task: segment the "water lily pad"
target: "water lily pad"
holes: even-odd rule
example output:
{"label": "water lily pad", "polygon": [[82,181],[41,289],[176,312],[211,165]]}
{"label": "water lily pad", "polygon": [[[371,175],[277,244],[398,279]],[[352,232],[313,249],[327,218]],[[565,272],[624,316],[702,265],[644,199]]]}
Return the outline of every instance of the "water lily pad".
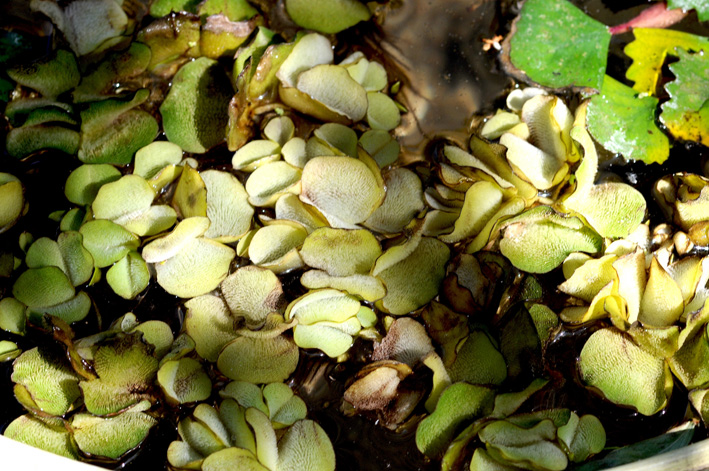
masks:
{"label": "water lily pad", "polygon": [[4,432],[4,436],[31,446],[51,452],[58,455],[77,460],[79,457],[79,452],[76,444],[70,432],[66,428],[63,420],[54,418],[41,418],[30,414],[26,414],[15,419],[8,425]]}
{"label": "water lily pad", "polygon": [[234,250],[230,247],[215,241],[201,237],[189,239],[174,256],[155,265],[158,283],[168,292],[176,296],[187,298],[205,294],[214,289],[225,279],[228,273],[229,266],[235,255]]}
{"label": "water lily pad", "polygon": [[117,165],[125,165],[130,163],[135,152],[154,140],[158,132],[158,123],[149,113],[135,108],[146,102],[149,96],[149,91],[145,88],[136,92],[131,99],[110,99],[93,103],[85,110],[81,112],[81,144],[78,151],[78,158],[85,163],[109,163]]}
{"label": "water lily pad", "polygon": [[645,415],[653,415],[665,406],[672,389],[672,379],[668,368],[663,359],[655,357],[638,347],[632,340],[613,328],[607,328],[596,331],[589,337],[580,354],[579,365],[582,380],[587,384],[597,388],[612,402],[633,407]]}
{"label": "water lily pad", "polygon": [[275,312],[283,313],[286,303],[281,283],[277,276],[270,270],[253,266],[247,266],[240,268],[226,278],[220,285],[222,293],[231,313],[235,316],[244,318],[247,326],[254,328],[261,327],[265,321],[268,314]]}
{"label": "water lily pad", "polygon": [[83,452],[92,456],[106,457],[112,459],[118,459],[129,451],[139,446],[147,436],[151,428],[157,424],[157,420],[144,412],[127,411],[115,417],[103,418],[84,413],[75,415],[71,422],[74,437],[79,448]]}
{"label": "water lily pad", "polygon": [[606,26],[588,16],[569,2],[561,0],[535,0],[526,3],[523,7],[510,43],[510,58],[513,64],[533,80],[543,86],[554,88],[573,87],[588,87],[599,90],[603,81],[611,35]]}
{"label": "water lily pad", "polygon": [[80,403],[81,393],[79,386],[79,378],[71,367],[67,360],[57,352],[46,349],[33,348],[23,353],[15,360],[13,367],[12,380],[15,384],[15,393],[21,404],[40,415],[61,416],[73,409]]}
{"label": "water lily pad", "polygon": [[73,88],[79,84],[80,76],[75,56],[69,51],[58,49],[47,58],[29,65],[12,67],[7,69],[8,76],[21,85],[37,90],[46,98],[53,98]]}
{"label": "water lily pad", "polygon": [[233,94],[231,84],[223,71],[214,60],[202,57],[183,65],[173,79],[170,91],[160,107],[165,133],[169,141],[176,143],[186,152],[202,153],[224,141],[226,134],[226,127],[228,119],[227,110],[228,103]]}
{"label": "water lily pad", "polygon": [[224,347],[217,361],[217,366],[224,375],[233,380],[253,382],[258,384],[284,381],[295,371],[299,357],[297,345],[290,339],[284,336],[278,336],[271,338],[259,338],[239,337]]}
{"label": "water lily pad", "polygon": [[491,389],[466,383],[455,383],[447,388],[441,396],[434,412],[419,423],[416,433],[416,445],[421,452],[430,457],[435,457],[444,451],[446,447],[453,438],[457,428],[463,422],[489,414],[492,410],[493,405],[494,393]]}
{"label": "water lily pad", "polygon": [[300,0],[287,0],[285,4],[287,13],[295,23],[304,28],[326,33],[337,33],[371,17],[371,13],[367,6],[357,0],[342,0],[330,1],[318,0],[314,1]]}
{"label": "water lily pad", "polygon": [[651,96],[639,96],[636,91],[609,76],[606,76],[600,94],[592,98],[588,108],[588,129],[592,136],[606,149],[612,152],[621,154],[628,159],[642,161],[648,163],[663,163],[669,156],[669,141],[667,137],[655,124],[655,115],[658,99]]}
{"label": "water lily pad", "polygon": [[430,301],[438,292],[439,287],[444,275],[444,267],[449,258],[450,252],[447,246],[436,239],[426,237],[416,236],[401,245],[392,247],[383,253],[377,261],[372,271],[372,275],[381,279],[387,290],[387,295],[377,303],[378,307],[386,312],[396,315],[405,314],[421,307]]}
{"label": "water lily pad", "polygon": [[704,145],[709,144],[709,106],[706,105],[709,95],[706,90],[709,79],[706,54],[699,52],[691,54],[679,48],[677,52],[680,61],[670,66],[670,70],[675,75],[675,80],[665,85],[665,88],[670,95],[670,100],[662,105],[662,111],[660,119],[674,137],[679,139],[698,142]]}

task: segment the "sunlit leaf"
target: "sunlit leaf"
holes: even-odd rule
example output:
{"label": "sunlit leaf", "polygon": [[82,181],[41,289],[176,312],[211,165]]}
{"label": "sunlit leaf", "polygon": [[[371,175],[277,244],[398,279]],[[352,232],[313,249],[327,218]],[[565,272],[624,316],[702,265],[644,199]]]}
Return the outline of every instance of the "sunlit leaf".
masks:
{"label": "sunlit leaf", "polygon": [[626,158],[632,160],[638,160],[648,163],[663,163],[669,156],[669,141],[667,137],[657,126],[655,122],[655,116],[658,99],[651,96],[641,96],[634,90],[609,76],[605,76],[600,95],[593,96],[588,108],[587,123],[589,132],[603,147],[612,152],[621,154]]}
{"label": "sunlit leaf", "polygon": [[668,67],[675,76],[675,80],[665,85],[666,89],[670,96],[670,100],[663,104],[660,119],[667,127],[672,135],[678,139],[698,142],[704,145],[709,145],[709,56],[707,52],[709,46],[705,46],[705,51],[691,54],[681,49],[676,49],[680,60]]}
{"label": "sunlit leaf", "polygon": [[597,90],[601,88],[605,71],[609,44],[611,36],[606,26],[590,17],[566,0],[532,0],[526,2],[521,11],[519,20],[516,25],[517,29],[512,38],[510,56],[512,63],[534,81],[544,86],[555,88],[573,87],[589,87]]}

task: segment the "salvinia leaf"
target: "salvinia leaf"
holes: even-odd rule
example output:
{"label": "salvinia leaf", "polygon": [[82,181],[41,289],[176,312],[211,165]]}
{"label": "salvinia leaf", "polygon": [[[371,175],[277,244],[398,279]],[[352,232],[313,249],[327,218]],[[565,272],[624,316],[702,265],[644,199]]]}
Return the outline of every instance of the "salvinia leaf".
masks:
{"label": "salvinia leaf", "polygon": [[592,136],[608,151],[621,154],[626,158],[632,160],[639,160],[648,164],[665,162],[669,155],[669,139],[655,124],[655,113],[658,102],[657,98],[649,96],[639,96],[635,90],[606,75],[600,95],[593,96],[588,107],[587,122],[588,129]]}
{"label": "salvinia leaf", "polygon": [[609,43],[611,36],[607,26],[591,18],[566,0],[527,0],[522,9],[510,45],[510,59],[513,65],[524,73],[532,80],[543,86],[554,88],[576,87],[600,89],[605,74]]}
{"label": "salvinia leaf", "polygon": [[684,10],[690,10],[695,9],[700,21],[709,21],[709,4],[704,0],[667,0],[668,9],[672,9],[681,8]]}
{"label": "salvinia leaf", "polygon": [[672,99],[662,105],[662,113],[659,117],[674,137],[679,139],[698,142],[704,145],[709,145],[709,58],[708,54],[696,53],[692,54],[678,48],[679,61],[669,66],[676,79],[664,86]]}
{"label": "salvinia leaf", "polygon": [[658,82],[662,74],[661,70],[667,55],[677,57],[677,47],[694,52],[701,50],[709,50],[709,38],[702,37],[687,33],[673,30],[648,28],[637,28],[632,31],[636,39],[625,47],[624,53],[634,61],[626,72],[626,77],[635,83],[633,87],[637,92],[656,95]]}

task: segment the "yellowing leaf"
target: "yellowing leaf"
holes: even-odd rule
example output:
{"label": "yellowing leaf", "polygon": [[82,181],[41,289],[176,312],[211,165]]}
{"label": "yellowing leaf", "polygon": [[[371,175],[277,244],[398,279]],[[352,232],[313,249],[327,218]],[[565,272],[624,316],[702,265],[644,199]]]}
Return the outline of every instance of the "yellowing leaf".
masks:
{"label": "yellowing leaf", "polygon": [[633,30],[636,39],[625,47],[624,52],[634,61],[625,74],[627,78],[635,82],[634,89],[639,92],[656,96],[656,88],[661,75],[661,69],[667,55],[677,56],[676,48],[681,48],[686,50],[697,51],[709,48],[709,39],[687,33],[665,29],[637,28]]}
{"label": "yellowing leaf", "polygon": [[[704,145],[709,145],[709,56],[705,53],[699,53],[691,54],[681,49],[677,49],[680,61],[669,66],[676,79],[664,86],[672,99],[662,105],[662,113],[660,118],[675,138],[698,142]],[[709,53],[709,45],[705,45],[705,50]]]}

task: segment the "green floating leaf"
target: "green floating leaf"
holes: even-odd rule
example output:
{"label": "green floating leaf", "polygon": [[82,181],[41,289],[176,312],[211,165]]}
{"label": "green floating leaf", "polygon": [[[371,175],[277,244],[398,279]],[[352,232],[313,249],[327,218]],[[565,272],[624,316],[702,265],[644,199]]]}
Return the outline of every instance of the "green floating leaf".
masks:
{"label": "green floating leaf", "polygon": [[141,331],[130,334],[119,333],[112,339],[99,346],[93,355],[94,359],[94,368],[98,378],[81,382],[80,386],[83,392],[87,410],[93,414],[104,415],[114,414],[136,404],[146,398],[153,384],[158,367],[158,359],[153,355],[154,348],[143,341]]}
{"label": "green floating leaf", "polygon": [[304,28],[325,33],[338,33],[362,21],[367,21],[371,15],[369,8],[358,0],[337,0],[333,1],[323,0],[286,0],[285,4],[287,13],[295,23]]}
{"label": "green floating leaf", "polygon": [[221,284],[221,292],[232,314],[236,317],[244,317],[247,327],[254,328],[261,327],[270,313],[276,312],[283,313],[286,303],[281,283],[277,276],[271,270],[254,266],[246,266],[238,269],[224,280]]}
{"label": "green floating leaf", "polygon": [[655,115],[658,99],[651,96],[640,97],[636,91],[609,76],[605,76],[600,94],[593,97],[588,107],[587,122],[589,132],[604,148],[612,152],[621,154],[628,159],[649,163],[663,163],[669,156],[669,139],[657,126],[655,122]]}
{"label": "green floating leaf", "polygon": [[116,294],[126,299],[133,299],[148,286],[150,279],[150,274],[146,264],[138,252],[132,251],[112,266],[106,273],[106,280]]}
{"label": "green floating leaf", "polygon": [[197,13],[197,7],[201,0],[156,0],[151,3],[149,12],[152,17],[162,17],[167,15],[174,11],[175,12],[180,12],[180,11],[193,13]]}
{"label": "green floating leaf", "polygon": [[[184,328],[186,332],[195,342],[195,349],[201,357],[211,362],[216,361],[222,348],[237,336],[234,326],[234,320],[226,304],[220,297],[207,294],[190,299],[184,304],[187,310],[184,322]],[[273,272],[266,270],[269,274]],[[228,278],[222,284],[227,282]],[[240,270],[249,268],[245,267]]]}
{"label": "green floating leaf", "polygon": [[346,276],[358,273],[363,274],[368,274],[375,262],[382,252],[380,245],[372,233],[366,230],[351,230],[327,228],[321,228],[308,235],[303,243],[300,253],[305,263],[310,267],[321,269],[334,276]]}
{"label": "green floating leaf", "polygon": [[165,133],[168,140],[177,144],[186,152],[203,153],[225,140],[228,119],[227,108],[233,92],[229,79],[215,60],[202,57],[182,66],[173,79],[172,86],[167,96],[160,107]]}
{"label": "green floating leaf", "polygon": [[79,159],[85,163],[109,163],[117,165],[126,165],[131,162],[134,154],[137,150],[153,141],[158,134],[158,124],[151,114],[135,108],[146,102],[150,94],[147,89],[141,89],[136,92],[130,100],[112,99],[92,103],[87,110],[81,112],[81,125],[82,139],[78,154]]}
{"label": "green floating leaf", "polygon": [[26,327],[25,305],[14,298],[10,297],[6,297],[0,300],[0,329],[20,335],[24,334]]}
{"label": "green floating leaf", "polygon": [[[303,72],[298,76],[297,89],[328,109],[340,116],[355,122],[365,117],[368,105],[367,94],[364,88],[351,77],[343,67],[323,63]],[[300,104],[299,100],[289,104],[308,114],[308,109]]]}
{"label": "green floating leaf", "polygon": [[497,460],[511,464],[526,465],[535,469],[542,469],[550,471],[561,471],[567,468],[568,462],[567,456],[559,444],[555,443],[556,433],[556,428],[553,422],[547,419],[541,421],[529,429],[520,427],[504,420],[496,421],[485,427],[479,433],[480,439],[486,444],[488,453]]}
{"label": "green floating leaf", "polygon": [[179,404],[184,404],[206,400],[210,396],[212,388],[211,380],[198,361],[191,358],[182,358],[178,360],[171,360],[164,363],[157,372],[157,381],[169,401]]}
{"label": "green floating leaf", "polygon": [[383,253],[378,259],[372,271],[372,275],[379,278],[387,288],[387,294],[382,300],[377,302],[377,306],[386,312],[396,315],[402,315],[421,307],[433,299],[438,293],[439,288],[444,276],[445,265],[450,255],[450,250],[444,243],[436,239],[417,235],[401,245],[392,247]]}
{"label": "green floating leaf", "polygon": [[17,418],[8,425],[3,434],[6,437],[55,454],[76,460],[79,460],[79,452],[71,433],[67,429],[63,420],[55,418],[41,418],[30,414],[26,414]]}
{"label": "green floating leaf", "polygon": [[644,415],[653,415],[665,407],[672,390],[672,378],[663,359],[651,355],[637,346],[630,338],[613,328],[606,328],[594,332],[586,342],[579,357],[579,367],[582,379],[586,384],[598,388],[608,400],[615,403],[633,407]]}
{"label": "green floating leaf", "polygon": [[177,145],[168,141],[154,141],[136,152],[134,162],[133,173],[146,179],[151,179],[167,166],[179,164],[182,160],[183,154],[182,149]]}
{"label": "green floating leaf", "polygon": [[127,411],[115,417],[103,418],[84,413],[75,415],[71,421],[71,425],[76,442],[81,451],[91,456],[104,457],[116,460],[131,450],[140,445],[147,436],[151,428],[157,424],[157,420],[144,412]]}
{"label": "green floating leaf", "polygon": [[6,147],[9,154],[16,158],[22,158],[42,149],[55,149],[71,155],[76,154],[79,148],[80,140],[80,134],[74,130],[61,126],[49,124],[30,125],[12,129],[7,135]]}
{"label": "green floating leaf", "polygon": [[95,265],[100,268],[109,266],[121,259],[132,250],[137,250],[140,245],[140,239],[134,234],[128,231],[121,226],[108,220],[93,220],[84,224],[79,231],[83,238],[84,247],[88,250],[94,260]]}
{"label": "green floating leaf", "polygon": [[206,16],[222,14],[227,17],[230,21],[235,22],[246,20],[259,13],[247,0],[206,0],[199,5],[198,12],[201,16]]}
{"label": "green floating leaf", "polygon": [[4,173],[0,173],[0,233],[4,232],[15,224],[17,220],[21,217],[25,208],[24,188],[21,182],[17,178],[10,174]]}
{"label": "green floating leaf", "polygon": [[46,59],[26,65],[7,69],[7,74],[14,80],[20,84],[38,91],[45,97],[54,98],[78,85],[81,78],[74,55],[69,51],[58,49]]}
{"label": "green floating leaf", "polygon": [[691,54],[682,49],[676,49],[680,60],[668,67],[675,76],[675,80],[665,85],[671,99],[663,104],[660,119],[674,137],[678,139],[698,142],[704,145],[709,145],[709,56],[706,51]]}
{"label": "green floating leaf", "polygon": [[12,293],[14,297],[26,305],[32,307],[40,307],[51,306],[59,304],[69,300],[75,295],[74,287],[69,279],[61,269],[54,266],[49,266],[40,268],[31,268],[23,272],[18,278],[13,286]]}
{"label": "green floating leaf", "polygon": [[667,4],[667,8],[670,9],[680,8],[684,10],[696,10],[700,22],[704,22],[709,21],[709,5],[702,0],[668,0]]}
{"label": "green floating leaf", "polygon": [[106,164],[84,164],[73,170],[66,181],[64,191],[67,198],[70,202],[79,205],[90,205],[94,200],[100,188],[105,184],[118,180],[121,176],[121,172],[112,165]]}
{"label": "green floating leaf", "polygon": [[455,383],[447,388],[440,397],[434,412],[420,422],[416,431],[416,445],[421,452],[430,457],[435,457],[444,451],[446,447],[453,438],[457,428],[460,424],[478,417],[485,416],[492,411],[494,395],[494,390],[485,387],[473,385],[466,383]]}
{"label": "green floating leaf", "polygon": [[150,62],[151,56],[150,48],[143,44],[134,41],[127,50],[111,54],[97,66],[95,70],[85,75],[72,93],[75,103],[79,103],[102,100],[115,94],[115,84],[126,82],[144,72]]}
{"label": "green floating leaf", "polygon": [[480,330],[474,330],[457,349],[455,360],[448,368],[448,372],[453,381],[465,381],[471,383],[501,385],[507,377],[507,365],[504,357],[488,334]]}
{"label": "green floating leaf", "polygon": [[559,266],[568,255],[573,252],[579,252],[598,253],[602,247],[602,238],[592,230],[585,226],[577,217],[563,217],[548,206],[538,206],[519,215],[505,222],[503,238],[500,242],[500,250],[517,268],[533,273],[546,273]]}
{"label": "green floating leaf", "polygon": [[290,339],[284,336],[277,336],[272,338],[261,338],[239,337],[224,347],[217,361],[217,367],[224,375],[233,380],[253,382],[258,384],[285,381],[293,372],[298,364],[299,352],[297,345]]}
{"label": "green floating leaf", "polygon": [[230,173],[216,170],[206,170],[200,174],[207,190],[207,216],[210,221],[210,225],[204,236],[225,243],[235,242],[245,234],[250,228],[254,210],[248,201],[248,195],[242,183]]}
{"label": "green floating leaf", "polygon": [[278,444],[278,460],[276,469],[280,471],[298,471],[302,470],[321,471],[335,471],[335,452],[328,436],[322,428],[315,422],[311,420],[300,420],[287,430],[285,434]]}
{"label": "green floating leaf", "polygon": [[576,87],[590,88],[600,90],[605,73],[608,51],[611,35],[606,26],[590,17],[566,0],[529,0],[523,6],[510,45],[510,57],[512,64],[523,72],[531,79],[541,85],[553,88]]}
{"label": "green floating leaf", "polygon": [[31,410],[41,415],[62,416],[75,407],[81,401],[81,392],[79,388],[79,378],[71,367],[66,358],[55,352],[51,352],[45,349],[34,348],[23,353],[15,360],[13,367],[12,380],[15,384],[15,394],[20,403]]}
{"label": "green floating leaf", "polygon": [[137,41],[147,45],[151,51],[151,58],[148,69],[153,72],[170,76],[174,75],[177,69],[181,65],[189,58],[199,57],[199,51],[201,20],[198,16],[185,13],[181,11],[156,20],[140,30],[136,37]]}

